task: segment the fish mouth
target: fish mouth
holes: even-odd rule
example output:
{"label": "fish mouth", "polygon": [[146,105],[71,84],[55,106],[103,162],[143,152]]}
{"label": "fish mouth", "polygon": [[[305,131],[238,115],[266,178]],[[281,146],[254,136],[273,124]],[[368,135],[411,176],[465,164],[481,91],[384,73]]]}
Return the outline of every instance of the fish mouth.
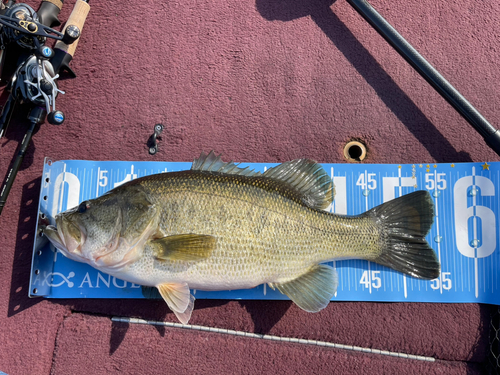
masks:
{"label": "fish mouth", "polygon": [[68,251],[64,242],[60,236],[60,235],[56,227],[52,225],[49,225],[44,228],[43,229],[43,233],[49,240],[57,249],[65,252]]}
{"label": "fish mouth", "polygon": [[82,246],[85,241],[85,234],[80,227],[58,215],[56,218],[56,226],[49,225],[43,229],[43,232],[52,244],[66,256],[72,259],[81,260],[78,258],[82,258]]}

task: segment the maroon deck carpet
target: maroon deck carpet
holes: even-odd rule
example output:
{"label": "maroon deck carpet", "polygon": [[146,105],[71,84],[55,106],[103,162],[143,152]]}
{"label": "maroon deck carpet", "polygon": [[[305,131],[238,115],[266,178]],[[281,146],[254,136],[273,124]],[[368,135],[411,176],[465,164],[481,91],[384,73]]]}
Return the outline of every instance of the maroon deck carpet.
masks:
{"label": "maroon deck carpet", "polygon": [[[259,162],[280,162],[304,156],[322,162],[343,163],[343,147],[350,139],[360,139],[368,144],[367,163],[491,162],[500,160],[475,131],[399,57],[385,41],[343,0],[268,0],[126,1],[90,1],[91,10],[72,66],[79,77],[58,82],[66,94],[57,98],[57,106],[68,116],[63,126],[42,125],[35,135],[0,220],[0,370],[8,374],[211,373],[351,373],[480,374],[489,352],[488,338],[491,308],[481,304],[332,303],[319,314],[308,314],[286,301],[198,301],[190,324],[343,344],[436,358],[436,363],[292,343],[286,343],[165,327],[112,323],[111,316],[124,316],[175,322],[175,318],[162,301],[130,300],[28,300],[29,275],[43,159],[148,160],[190,161],[203,151],[216,150],[229,160]],[[491,123],[500,126],[500,73],[498,67],[500,44],[500,4],[492,1],[458,0],[371,0],[371,4],[422,53]],[[18,112],[1,144],[0,172],[3,177],[25,131],[24,114]],[[157,122],[165,124],[158,155],[151,157],[145,144]],[[60,18],[66,21],[75,1],[67,0]]]}

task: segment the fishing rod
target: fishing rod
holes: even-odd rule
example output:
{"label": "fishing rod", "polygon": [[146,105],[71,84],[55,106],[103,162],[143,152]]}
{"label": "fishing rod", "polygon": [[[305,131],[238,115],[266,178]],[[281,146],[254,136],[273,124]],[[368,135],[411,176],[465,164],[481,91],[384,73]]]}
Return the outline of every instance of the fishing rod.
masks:
{"label": "fishing rod", "polygon": [[[10,79],[7,89],[10,93],[0,115],[0,138],[5,134],[11,119],[16,103],[27,103],[30,109],[27,118],[29,122],[29,126],[26,132],[0,191],[0,215],[3,209],[36,127],[47,119],[50,124],[60,125],[64,122],[65,116],[63,112],[56,109],[56,96],[65,92],[58,89],[56,80],[59,76],[59,72],[67,71],[72,78],[77,77],[69,66],[75,52],[82,29],[90,8],[87,0],[77,0],[62,33],[52,28],[61,24],[58,18],[59,13],[63,5],[63,0],[44,0],[36,12],[27,4],[20,3],[16,4],[14,0],[8,0],[6,4],[0,2],[0,74],[4,73],[4,69],[8,67],[6,63],[7,53],[17,55],[17,66]],[[45,44],[48,38],[57,40],[53,49]]]}
{"label": "fishing rod", "polygon": [[407,41],[365,0],[346,0],[410,65],[411,66],[468,122],[469,122],[484,139],[489,146],[500,156],[500,131],[491,125],[450,83]]}

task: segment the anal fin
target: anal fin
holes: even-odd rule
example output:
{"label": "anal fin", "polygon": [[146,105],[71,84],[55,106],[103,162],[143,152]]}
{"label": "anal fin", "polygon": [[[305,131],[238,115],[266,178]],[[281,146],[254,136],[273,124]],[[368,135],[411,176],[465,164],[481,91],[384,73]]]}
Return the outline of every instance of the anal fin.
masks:
{"label": "anal fin", "polygon": [[302,309],[308,312],[318,312],[326,307],[337,290],[338,282],[338,278],[336,270],[332,267],[323,264],[314,266],[306,273],[295,279],[285,283],[268,283],[271,288],[277,288],[281,293],[286,295]]}

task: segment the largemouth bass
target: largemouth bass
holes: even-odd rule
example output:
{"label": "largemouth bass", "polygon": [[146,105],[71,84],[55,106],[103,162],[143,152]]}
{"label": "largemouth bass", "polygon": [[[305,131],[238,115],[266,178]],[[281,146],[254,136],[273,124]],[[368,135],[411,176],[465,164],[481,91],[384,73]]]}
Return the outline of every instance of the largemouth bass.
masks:
{"label": "largemouth bass", "polygon": [[240,168],[233,163],[225,163],[211,152],[196,159],[189,171],[163,173],[132,180],[95,199],[84,201],[79,206],[55,216],[56,227],[48,225],[43,231],[54,246],[68,258],[85,263],[118,278],[145,286],[156,287],[169,307],[183,324],[188,324],[195,302],[189,288],[203,290],[223,290],[251,288],[264,283],[286,295],[306,312],[317,312],[325,308],[336,291],[338,283],[336,269],[321,263],[333,260],[358,258],[373,261],[418,278],[431,279],[438,277],[440,266],[435,253],[424,238],[432,226],[434,214],[432,199],[426,191],[418,191],[390,201],[357,216],[336,215],[323,210],[331,204],[334,195],[332,180],[320,165],[308,159],[300,159],[284,163],[262,173]]}

